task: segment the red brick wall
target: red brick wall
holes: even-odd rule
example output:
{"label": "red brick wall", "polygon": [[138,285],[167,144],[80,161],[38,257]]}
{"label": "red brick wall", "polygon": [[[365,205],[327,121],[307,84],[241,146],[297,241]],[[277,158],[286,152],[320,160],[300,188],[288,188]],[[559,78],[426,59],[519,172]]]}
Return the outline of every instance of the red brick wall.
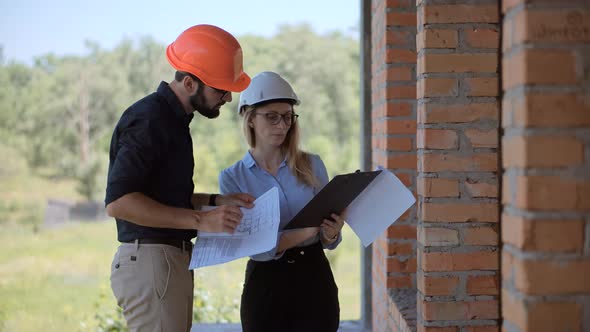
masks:
{"label": "red brick wall", "polygon": [[499,63],[499,5],[497,1],[436,1],[418,0],[417,42],[418,59],[417,72],[417,132],[418,166],[417,191],[419,196],[418,229],[418,331],[456,332],[463,331],[497,331],[499,315],[499,236],[498,169],[499,113],[498,91]]}
{"label": "red brick wall", "polygon": [[[375,243],[373,255],[373,331],[484,332],[498,331],[501,317],[503,331],[590,331],[590,143],[590,2],[586,0],[502,0],[502,35],[499,30],[500,10],[498,1],[479,0],[417,0],[416,47],[408,39],[415,31],[412,26],[413,2],[402,0],[373,0],[372,30],[373,164],[384,166],[396,172],[418,195],[417,228],[415,210],[410,211]],[[418,314],[416,318],[407,310],[413,306],[402,295],[411,293],[417,287]],[[499,39],[501,34],[502,38],[501,66],[502,110],[499,117]],[[499,212],[501,208],[502,274],[499,270]],[[499,121],[501,117],[503,131],[501,150],[503,170],[499,169]],[[503,171],[501,200],[498,193],[499,171]],[[417,90],[417,100],[410,96]]]}
{"label": "red brick wall", "polygon": [[[411,189],[415,192],[416,152],[416,84],[415,75],[416,59],[415,42],[416,20],[416,9],[414,0],[372,0],[372,111],[373,131],[372,144],[373,166],[379,165],[391,170]],[[397,221],[373,246],[373,293],[373,331],[395,331],[409,329],[408,323],[413,317],[411,307],[408,313],[407,306],[399,308],[392,299],[395,293],[404,294],[415,303],[416,273],[416,208],[414,207]]]}
{"label": "red brick wall", "polygon": [[590,331],[590,48],[590,1],[544,1],[504,0],[502,6],[504,14],[502,46],[503,52],[502,82],[504,93],[502,110],[504,175],[503,179],[502,252],[502,303],[503,329],[513,332],[520,331]]}

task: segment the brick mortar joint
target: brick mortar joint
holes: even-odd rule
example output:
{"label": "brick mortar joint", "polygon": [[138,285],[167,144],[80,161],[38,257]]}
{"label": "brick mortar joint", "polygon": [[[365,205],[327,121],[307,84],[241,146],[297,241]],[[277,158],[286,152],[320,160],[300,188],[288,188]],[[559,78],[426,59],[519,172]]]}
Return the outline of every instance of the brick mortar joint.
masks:
{"label": "brick mortar joint", "polygon": [[[508,215],[520,217],[527,219],[559,220],[578,220],[582,218],[586,218],[590,216],[589,212],[579,211],[558,210],[556,211],[532,211],[524,209],[519,208],[510,204],[503,204],[503,212]],[[506,175],[511,176],[511,173]]]}
{"label": "brick mortar joint", "polygon": [[[498,326],[498,320],[485,319],[473,320],[422,320],[421,317],[419,322],[426,327],[465,327],[486,326]],[[520,330],[517,331],[520,332]]]}
{"label": "brick mortar joint", "polygon": [[439,72],[424,72],[417,75],[417,81],[427,78],[444,78],[455,79],[478,78],[499,78],[499,72],[465,72],[455,73],[447,72],[443,73]]}
{"label": "brick mortar joint", "polygon": [[452,180],[467,181],[470,179],[474,180],[478,180],[499,181],[499,176],[494,172],[485,172],[465,174],[465,172],[431,172],[427,173],[423,172],[420,172],[417,177],[417,179],[431,179]]}
{"label": "brick mortar joint", "polygon": [[[558,168],[552,167],[545,168],[535,167],[515,167],[511,166],[506,168],[504,172],[505,176],[517,178],[518,176],[529,177],[541,176],[542,177],[559,177],[580,183],[590,181],[590,175],[588,171],[588,166],[584,165],[585,166],[573,167],[562,167]],[[518,207],[507,204],[517,210],[518,210],[528,213],[549,214],[556,213],[562,213],[569,214],[573,213],[578,214],[586,214],[583,210],[572,212],[571,209],[553,210],[533,210],[519,209]]]}
{"label": "brick mortar joint", "polygon": [[427,55],[479,55],[484,54],[498,56],[500,49],[482,48],[452,48],[454,49],[448,48],[420,48],[417,52],[417,60]]}
{"label": "brick mortar joint", "polygon": [[[419,249],[422,254],[431,253],[467,254],[478,253],[489,253],[500,252],[500,249],[498,245],[483,246],[481,245],[478,246],[474,245],[457,245],[441,247],[439,246],[424,246],[420,245]],[[498,269],[481,269],[487,271],[495,271]]]}
{"label": "brick mortar joint", "polygon": [[475,103],[497,103],[500,99],[497,97],[470,97],[463,96],[459,97],[434,97],[418,98],[418,105],[425,104],[447,105],[456,106],[463,106]]}
{"label": "brick mortar joint", "polygon": [[[432,296],[426,295],[422,297],[424,301],[429,302],[472,302],[495,301],[499,301],[500,298],[499,295],[466,295],[460,294],[462,295],[456,294],[458,295],[446,295],[444,296],[440,295]],[[458,287],[461,288],[461,286]]]}
{"label": "brick mortar joint", "polygon": [[473,276],[473,277],[486,276],[500,276],[500,270],[472,270],[470,271],[435,271],[429,272],[423,271],[417,272],[417,276],[436,277],[460,277],[467,278]]}
{"label": "brick mortar joint", "polygon": [[412,14],[417,13],[417,7],[415,6],[403,7],[405,6],[401,6],[397,7],[385,7],[385,13],[405,13]]}
{"label": "brick mortar joint", "polygon": [[[442,129],[457,130],[463,132],[470,129],[488,130],[499,129],[499,125],[498,120],[484,119],[476,121],[467,123],[439,122],[440,123],[418,123],[416,129]],[[479,149],[499,149],[497,148],[476,148]],[[422,149],[425,150],[436,150],[434,149]]]}
{"label": "brick mortar joint", "polygon": [[588,260],[590,256],[585,255],[578,253],[560,253],[550,252],[552,253],[545,252],[522,250],[508,243],[504,243],[502,249],[504,251],[511,254],[513,258],[523,261],[532,261],[552,263],[574,262],[575,261]]}
{"label": "brick mortar joint", "polygon": [[[490,227],[498,225],[498,223],[488,222],[490,223],[441,223],[443,224],[430,223],[426,226],[422,227],[424,229],[435,228],[439,229],[440,228],[460,231],[463,230],[469,230],[469,229],[485,227]],[[432,247],[430,246],[422,246],[425,247]],[[433,246],[436,247],[438,246]]]}
{"label": "brick mortar joint", "polygon": [[517,301],[521,301],[527,304],[543,303],[550,302],[574,302],[580,304],[585,304],[590,302],[590,295],[586,294],[557,295],[545,295],[527,294],[522,292],[514,287],[502,287],[502,290],[508,291],[510,295],[516,299]]}
{"label": "brick mortar joint", "polygon": [[[464,195],[460,197],[431,197],[419,195],[422,199],[422,203],[455,203],[459,204],[466,203],[473,203],[473,205],[477,205],[477,203],[499,203],[498,198],[482,197],[468,197]],[[466,208],[472,204],[465,204]],[[451,222],[454,223],[460,223],[458,222]],[[425,206],[424,209],[428,209]],[[474,223],[472,222],[466,222],[469,223]]]}
{"label": "brick mortar joint", "polygon": [[504,127],[504,137],[508,138],[515,137],[522,137],[526,138],[529,137],[533,138],[539,136],[545,136],[550,135],[553,137],[569,137],[574,136],[580,139],[590,139],[590,127],[583,127],[565,128],[567,127],[559,128],[533,128],[521,126],[522,127],[514,127]]}

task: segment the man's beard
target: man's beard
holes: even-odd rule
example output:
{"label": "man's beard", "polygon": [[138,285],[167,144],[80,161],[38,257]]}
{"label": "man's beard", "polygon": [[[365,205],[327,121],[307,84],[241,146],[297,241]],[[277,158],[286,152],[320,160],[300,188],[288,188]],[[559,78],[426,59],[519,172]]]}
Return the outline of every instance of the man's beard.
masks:
{"label": "man's beard", "polygon": [[189,99],[190,103],[194,110],[198,111],[202,115],[210,119],[217,118],[220,114],[219,107],[222,105],[216,105],[213,107],[208,106],[206,103],[206,99],[204,95],[204,90],[200,87],[195,94],[191,95]]}

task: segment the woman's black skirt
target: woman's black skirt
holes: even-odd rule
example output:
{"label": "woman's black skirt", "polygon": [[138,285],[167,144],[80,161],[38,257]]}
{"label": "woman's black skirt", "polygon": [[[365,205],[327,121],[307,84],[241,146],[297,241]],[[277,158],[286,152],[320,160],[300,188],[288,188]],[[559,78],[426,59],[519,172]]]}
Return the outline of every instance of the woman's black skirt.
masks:
{"label": "woman's black skirt", "polygon": [[298,247],[287,250],[279,260],[261,262],[249,260],[247,266],[240,311],[242,327],[244,332],[286,332],[290,331],[305,332],[334,332],[338,329],[340,312],[338,298],[338,292],[329,263],[325,255],[321,244],[317,243],[306,247]]}

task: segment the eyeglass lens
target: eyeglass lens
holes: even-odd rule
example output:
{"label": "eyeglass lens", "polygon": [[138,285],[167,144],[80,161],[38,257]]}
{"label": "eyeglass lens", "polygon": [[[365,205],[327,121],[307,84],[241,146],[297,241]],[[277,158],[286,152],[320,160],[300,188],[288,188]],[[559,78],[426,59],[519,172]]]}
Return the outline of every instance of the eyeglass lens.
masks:
{"label": "eyeglass lens", "polygon": [[278,113],[273,112],[270,112],[266,113],[261,113],[267,120],[270,124],[275,125],[279,124],[282,118],[286,125],[290,125],[297,119],[298,115],[293,113],[287,113],[282,115]]}

